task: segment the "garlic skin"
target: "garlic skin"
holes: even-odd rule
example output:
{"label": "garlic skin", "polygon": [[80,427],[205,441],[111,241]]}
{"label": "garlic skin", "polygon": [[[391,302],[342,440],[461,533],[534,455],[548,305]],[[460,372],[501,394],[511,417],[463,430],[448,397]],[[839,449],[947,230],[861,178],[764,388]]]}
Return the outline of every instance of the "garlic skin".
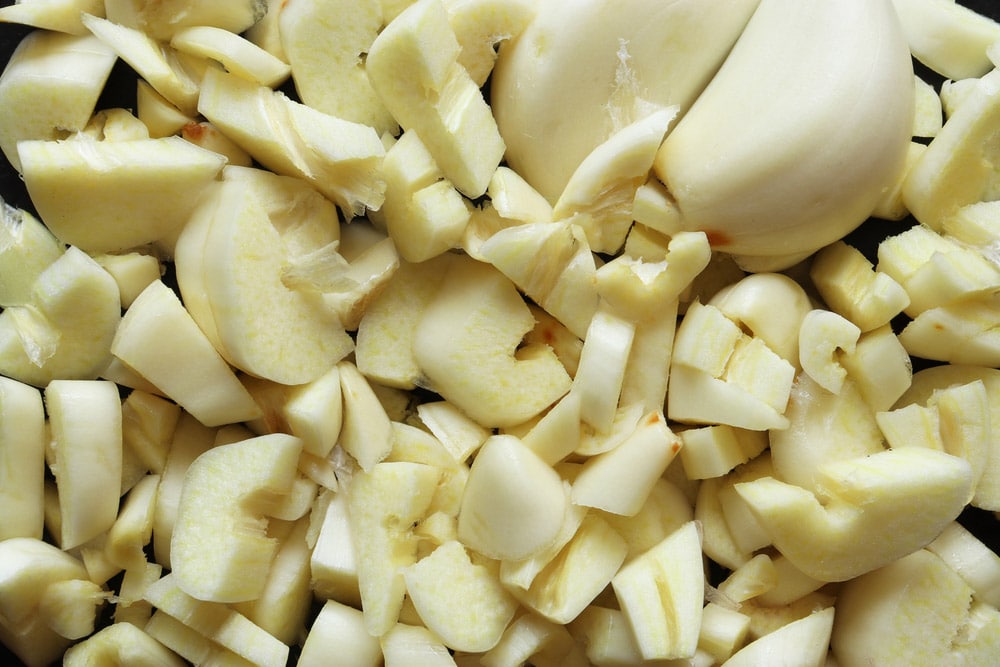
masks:
{"label": "garlic skin", "polygon": [[861,0],[801,2],[794,0],[763,0],[718,73],[665,140],[654,164],[654,173],[666,185],[680,210],[682,229],[706,231],[715,249],[746,257],[778,258],[778,264],[789,263],[846,235],[866,219],[883,196],[900,179],[912,133],[914,102],[912,58],[890,0]]}
{"label": "garlic skin", "polygon": [[608,0],[547,0],[537,3],[535,18],[517,38],[501,46],[491,82],[490,102],[507,149],[505,157],[511,167],[554,204],[575,170],[588,154],[618,130],[662,108],[678,103],[683,114],[718,69],[757,5],[758,0],[631,0],[625,3]]}

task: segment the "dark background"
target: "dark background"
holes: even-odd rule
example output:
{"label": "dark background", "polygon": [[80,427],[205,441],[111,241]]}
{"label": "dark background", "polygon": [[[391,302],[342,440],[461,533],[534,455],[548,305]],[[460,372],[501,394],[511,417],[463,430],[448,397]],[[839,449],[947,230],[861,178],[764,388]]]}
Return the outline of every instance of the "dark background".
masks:
{"label": "dark background", "polygon": [[[114,68],[107,87],[96,108],[123,107],[133,109],[135,104],[135,75],[127,65],[119,61]],[[888,223],[874,220],[866,223],[848,237],[848,241],[872,257],[879,241],[887,235],[896,233],[902,228],[898,225],[914,224],[911,219],[902,223]],[[1000,552],[1000,523],[992,513],[969,509],[960,518],[961,522],[972,530],[995,551]],[[12,205],[29,210],[34,210],[18,175],[0,154],[0,197]],[[30,29],[23,26],[0,23],[0,62],[6,63],[11,53],[19,41]],[[1000,21],[1000,0],[959,0],[959,3]],[[941,84],[941,78],[917,63],[917,72],[926,80],[936,85]],[[19,664],[4,647],[0,646],[0,665],[14,665]],[[0,6],[15,4],[9,0],[0,0]]]}

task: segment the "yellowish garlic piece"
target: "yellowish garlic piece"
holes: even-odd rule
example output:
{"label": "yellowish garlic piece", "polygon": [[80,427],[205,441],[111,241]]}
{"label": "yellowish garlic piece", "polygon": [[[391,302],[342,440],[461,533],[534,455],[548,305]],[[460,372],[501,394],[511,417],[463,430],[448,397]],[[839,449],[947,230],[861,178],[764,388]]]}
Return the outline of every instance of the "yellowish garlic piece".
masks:
{"label": "yellowish garlic piece", "polygon": [[985,201],[967,205],[961,208],[952,216],[945,221],[942,232],[947,236],[967,245],[975,247],[988,259],[995,261],[997,250],[996,233],[997,219],[997,209],[1000,205],[993,201]]}
{"label": "yellowish garlic piece", "polygon": [[945,0],[892,0],[910,48],[915,58],[946,78],[957,79],[982,76],[992,68],[986,52],[987,48],[1000,39],[1000,24],[963,5]]}
{"label": "yellowish garlic piece", "polygon": [[617,411],[622,385],[636,326],[630,321],[622,317],[606,303],[601,303],[589,325],[581,353],[580,360],[570,391],[580,396],[581,420],[599,433],[606,433],[610,431]]}
{"label": "yellowish garlic piece", "polygon": [[910,386],[913,369],[913,363],[902,344],[893,331],[889,323],[876,329],[863,333],[859,339],[852,353],[842,355],[840,361],[843,367],[847,369],[849,380],[855,384],[868,405],[875,411],[889,409]]}
{"label": "yellowish garlic piece", "polygon": [[[683,229],[705,231],[716,249],[747,257],[758,271],[787,268],[814,251],[838,239],[862,224],[902,171],[912,132],[914,100],[913,69],[906,41],[891,3],[858,1],[828,5],[762,0],[716,74],[663,142],[653,169],[670,191],[680,211]],[[850,172],[836,168],[844,159],[854,165]],[[765,107],[779,116],[752,112]],[[815,78],[815,71],[824,71],[823,80]],[[831,140],[838,150],[827,151]]]}
{"label": "yellowish garlic piece", "polygon": [[654,177],[648,180],[637,188],[633,204],[633,214],[635,221],[653,230],[669,236],[681,231],[680,213],[665,186]]}
{"label": "yellowish garlic piece", "polygon": [[449,650],[436,635],[424,626],[400,622],[395,625],[380,638],[381,653],[386,667],[403,667],[417,661],[430,667],[453,667],[456,663]]}
{"label": "yellowish garlic piece", "polygon": [[436,401],[417,405],[417,413],[423,423],[440,441],[448,450],[455,461],[465,461],[484,443],[491,433],[463,413],[452,404],[446,401]]}
{"label": "yellowish garlic piece", "polygon": [[527,589],[512,589],[519,601],[553,623],[566,624],[578,616],[608,585],[619,570],[628,552],[628,547],[624,540],[607,521],[594,514],[585,517],[573,537],[550,563],[538,573]]}
{"label": "yellowish garlic piece", "polygon": [[876,419],[880,429],[885,437],[887,444],[892,448],[915,446],[925,447],[944,451],[944,447],[941,437],[940,416],[937,410],[930,406],[911,404],[889,411],[876,413]]}
{"label": "yellowish garlic piece", "polygon": [[841,240],[828,246],[816,254],[810,269],[810,277],[824,301],[832,310],[855,324],[864,333],[889,323],[897,315],[909,306],[910,297],[899,283],[884,271],[876,271],[874,267],[860,251]]}
{"label": "yellowish garlic piece", "polygon": [[771,560],[772,565],[776,580],[774,585],[754,597],[754,602],[763,606],[778,607],[791,604],[822,588],[827,583],[811,577],[801,571],[785,557],[779,554]]}
{"label": "yellowish garlic piece", "polygon": [[619,403],[626,405],[635,405],[645,411],[660,409],[665,404],[674,337],[676,333],[678,302],[674,300],[658,305],[648,316],[637,323],[622,383],[622,388]]}
{"label": "yellowish garlic piece", "polygon": [[325,600],[332,600],[357,607],[361,606],[356,552],[351,539],[347,494],[324,492],[315,503],[311,516],[317,525],[315,543],[310,557],[311,587],[316,597]]}
{"label": "yellowish garlic piece", "polygon": [[34,279],[26,304],[7,306],[0,316],[0,368],[6,376],[41,387],[56,379],[95,379],[109,363],[111,343],[121,317],[117,284],[99,264],[78,248],[70,247]]}
{"label": "yellowish garlic piece", "polygon": [[798,335],[802,320],[813,307],[803,287],[787,275],[776,273],[757,273],[742,278],[718,290],[707,303],[717,308],[730,319],[765,342],[769,348],[793,365],[798,363]]}
{"label": "yellowish garlic piece", "polygon": [[696,427],[682,430],[678,434],[683,443],[680,454],[686,475],[692,479],[703,479],[723,476],[738,466],[752,459],[762,452],[769,444],[764,432],[741,429],[727,425]]}
{"label": "yellowish garlic piece", "polygon": [[949,304],[959,299],[976,296],[989,291],[1000,285],[1000,268],[993,264],[978,251],[923,225],[918,225],[897,235],[888,237],[880,243],[878,251],[878,270],[887,273],[905,289],[911,299],[904,312],[911,317],[916,317],[924,311]]}
{"label": "yellowish garlic piece", "polygon": [[661,262],[647,261],[624,254],[602,265],[597,271],[596,276],[598,293],[620,313],[638,323],[654,316],[657,309],[678,299],[693,279],[707,267],[712,254],[707,238],[702,232],[679,232],[671,237]]}
{"label": "yellowish garlic piece", "polygon": [[[495,646],[517,610],[517,601],[502,585],[495,573],[487,566],[473,562],[465,547],[459,541],[450,541],[439,546],[428,555],[402,570],[407,592],[424,624],[449,647],[457,651],[476,652],[487,651]],[[477,622],[469,624],[466,613],[472,615]],[[466,612],[458,616],[454,611],[461,606]]]}
{"label": "yellowish garlic piece", "polygon": [[[13,167],[20,170],[17,143],[22,140],[53,140],[83,129],[92,117],[99,96],[116,60],[115,52],[107,45],[85,31],[77,35],[38,30],[23,40],[9,61],[0,80],[0,100],[4,101],[0,115],[0,148]],[[2,8],[4,12],[23,11],[15,8],[31,6],[18,4]],[[26,114],[20,110],[37,107],[38,113]]]}
{"label": "yellowish garlic piece", "polygon": [[646,412],[640,403],[623,404],[619,402],[610,430],[606,432],[597,431],[584,422],[580,423],[580,442],[574,453],[583,456],[592,456],[612,450],[633,433]]}
{"label": "yellowish garlic piece", "polygon": [[682,448],[682,440],[670,430],[661,411],[657,411],[646,414],[636,429],[628,438],[611,450],[587,459],[572,485],[572,499],[575,504],[598,508],[611,513],[627,516],[634,515],[641,509],[654,485]]}
{"label": "yellowish garlic piece", "polygon": [[1000,338],[997,334],[999,324],[997,297],[994,293],[977,297],[971,297],[954,301],[946,305],[931,308],[917,315],[899,334],[899,340],[910,356],[962,365],[1000,366]]}
{"label": "yellowish garlic piece", "polygon": [[739,604],[764,594],[778,585],[778,572],[774,565],[774,559],[764,553],[754,556],[731,572],[718,586],[718,593],[722,595],[724,600],[730,603]]}
{"label": "yellowish garlic piece", "polygon": [[[260,408],[240,382],[233,371],[198,327],[175,293],[158,279],[144,290],[123,317],[111,346],[110,352],[207,425],[214,426],[255,418],[260,414]],[[159,341],[154,348],[150,346],[152,341]]]}
{"label": "yellowish garlic piece", "polygon": [[116,623],[102,629],[68,650],[64,657],[64,664],[70,667],[90,665],[90,664],[133,665],[137,667],[183,667],[184,661],[177,655],[137,626],[130,623]]}
{"label": "yellowish garlic piece", "polygon": [[40,539],[25,537],[14,537],[0,542],[0,612],[4,621],[0,624],[0,636],[7,647],[27,664],[47,664],[57,659],[71,643],[70,639],[61,636],[49,626],[46,618],[40,615],[39,605],[48,587],[62,581],[89,581],[88,573],[80,559]]}
{"label": "yellowish garlic piece", "polygon": [[[172,573],[180,589],[198,599],[219,602],[237,602],[254,599],[260,595],[277,549],[277,541],[266,534],[269,511],[277,496],[288,492],[292,485],[302,444],[296,437],[283,434],[271,434],[213,448],[196,458],[186,474],[178,505],[176,523],[170,539]],[[221,469],[227,471],[225,485],[215,479]]]}
{"label": "yellowish garlic piece", "polygon": [[694,518],[693,506],[680,487],[664,478],[656,481],[639,511],[630,516],[621,515],[600,511],[599,515],[624,539],[628,547],[627,561],[640,555],[660,542],[675,530]]}
{"label": "yellowish garlic piece", "polygon": [[122,254],[98,254],[93,257],[115,280],[118,285],[122,307],[127,309],[135,299],[148,285],[161,277],[161,263],[154,255],[137,252],[130,252]]}
{"label": "yellowish garlic piece", "polygon": [[710,601],[703,610],[698,645],[700,649],[712,655],[719,663],[723,663],[739,649],[743,644],[749,631],[750,618],[738,611]]}
{"label": "yellowish garlic piece", "polygon": [[574,638],[585,647],[587,657],[592,664],[598,666],[624,664],[641,664],[643,658],[625,614],[621,610],[595,604],[589,606],[567,626]]}
{"label": "yellowish garlic piece", "polygon": [[544,667],[554,667],[563,665],[567,667],[584,667],[587,663],[582,650],[565,627],[547,620],[537,615],[528,613],[517,617],[508,627],[500,641],[494,648],[479,657],[480,664],[484,667],[511,667],[529,662]]}
{"label": "yellowish garlic piece", "polygon": [[[638,2],[624,8],[599,0],[584,2],[555,2],[538,5],[533,20],[516,39],[502,46],[493,74],[490,93],[491,104],[507,148],[507,162],[551,202],[555,202],[584,158],[617,131],[659,109],[678,103],[685,112],[718,68],[757,5],[756,0],[701,3],[696,7],[683,3]],[[669,57],[664,57],[664,44],[677,45]]]}
{"label": "yellowish garlic piece", "polygon": [[755,430],[780,429],[788,426],[784,415],[796,370],[791,364],[771,350],[762,338],[748,336],[716,306],[698,304],[689,308],[676,333],[670,380],[672,389],[667,393],[668,418],[678,421],[711,424],[725,424]]}
{"label": "yellowish garlic piece", "polygon": [[20,143],[18,149],[26,185],[43,221],[62,241],[92,252],[118,251],[174,236],[194,209],[199,193],[217,177],[226,161],[224,156],[198,147],[178,137],[116,141],[97,141],[84,135],[76,135],[74,139],[63,141],[28,141]]}
{"label": "yellowish garlic piece", "polygon": [[726,531],[736,548],[743,552],[751,555],[773,544],[771,536],[754,514],[748,505],[736,490],[738,484],[749,483],[771,475],[776,474],[771,456],[758,456],[742,466],[738,467],[721,479],[721,483],[715,490],[718,506],[725,524]]}
{"label": "yellowish garlic piece", "polygon": [[442,287],[424,309],[413,338],[416,361],[429,386],[485,427],[508,426],[521,423],[539,414],[569,391],[572,380],[550,348],[540,345],[517,348],[523,337],[534,326],[534,319],[515,286],[496,269],[469,259],[461,259],[452,263],[442,280]]}
{"label": "yellowish garlic piece", "polygon": [[[302,277],[308,280],[316,279],[323,294],[323,300],[328,308],[336,314],[346,331],[356,331],[367,306],[385,287],[399,266],[400,258],[394,240],[384,235],[371,239],[361,248],[352,248],[350,234],[345,232],[342,239],[341,253],[351,253],[342,255],[344,262],[334,256],[335,269],[328,265],[327,249],[322,248],[302,258],[299,268],[302,272]],[[290,272],[286,272],[285,279],[290,278]],[[355,227],[361,227],[363,223],[358,222]]]}
{"label": "yellowish garlic piece", "polygon": [[996,608],[1000,599],[1000,557],[988,547],[974,534],[956,521],[945,528],[939,536],[925,548],[929,551],[937,555],[955,571],[971,587],[975,598]]}
{"label": "yellowish garlic piece", "polygon": [[379,3],[358,3],[340,1],[329,3],[287,3],[273,9],[262,19],[273,21],[276,34],[272,48],[280,48],[283,58],[290,64],[296,91],[304,103],[325,113],[374,127],[379,134],[396,131],[397,124],[374,90],[363,64],[364,58],[380,30],[389,17]]}
{"label": "yellowish garlic piece", "polygon": [[464,544],[488,557],[498,559],[523,559],[546,548],[557,538],[569,504],[568,491],[557,473],[514,436],[498,435],[487,440],[476,455],[462,499],[458,528],[459,537]]}
{"label": "yellowish garlic piece", "polygon": [[696,525],[691,521],[683,525],[657,545],[622,567],[612,580],[615,595],[633,631],[640,653],[644,660],[690,658],[696,653],[702,617],[705,579],[700,537]]}
{"label": "yellowish garlic piece", "polygon": [[595,284],[597,267],[584,231],[572,221],[530,223],[514,226],[498,231],[482,243],[478,250],[480,256],[495,266],[516,284],[524,293],[581,339],[585,338],[599,305],[598,289]]}
{"label": "yellowish garlic piece", "polygon": [[405,462],[383,462],[375,465],[368,471],[361,471],[353,476],[349,486],[347,509],[350,541],[354,547],[358,582],[366,630],[374,636],[381,636],[392,628],[399,619],[406,589],[402,569],[417,561],[418,542],[412,527],[427,514],[440,478],[440,473],[434,466]]}
{"label": "yellowish garlic piece", "polygon": [[383,204],[385,185],[379,170],[386,150],[373,128],[330,115],[292,100],[281,93],[221,70],[209,69],[201,83],[197,111],[265,167],[277,173],[302,178],[338,205],[347,218],[363,214],[366,209],[377,209]]}
{"label": "yellowish garlic piece", "polygon": [[121,405],[116,386],[111,382],[100,380],[53,380],[44,391],[55,456],[53,467],[57,484],[61,522],[61,533],[58,538],[59,546],[64,549],[75,548],[102,534],[113,525],[118,514],[122,467],[122,426]]}
{"label": "yellowish garlic piece", "polygon": [[209,653],[224,649],[250,662],[265,667],[279,667],[288,660],[289,647],[227,605],[200,600],[185,593],[178,585],[173,574],[168,574],[147,588],[146,599],[160,611],[189,628],[212,644],[204,647]]}
{"label": "yellowish garlic piece", "polygon": [[339,366],[335,366],[310,383],[295,388],[282,408],[283,414],[292,434],[302,439],[304,452],[323,457],[328,456],[338,440],[343,426],[344,413],[343,394]]}
{"label": "yellowish garlic piece", "polygon": [[928,660],[938,663],[952,662],[974,664],[990,660],[1000,649],[1000,614],[995,607],[973,600],[973,591],[948,564],[931,552],[921,549],[885,565],[880,569],[857,578],[845,585],[838,596],[836,608],[837,617],[831,641],[833,656],[845,667],[867,665],[872,660],[898,659],[903,661]]}
{"label": "yellowish garlic piece", "polygon": [[557,220],[571,220],[585,231],[590,246],[595,252],[614,253],[621,249],[633,220],[632,210],[637,190],[645,181],[664,136],[680,109],[676,106],[658,110],[622,128],[588,154],[573,173],[553,207],[553,217]]}
{"label": "yellowish garlic piece", "polygon": [[382,651],[378,638],[370,635],[365,628],[362,610],[334,600],[327,600],[322,606],[311,626],[303,644],[298,664],[304,667],[319,667],[327,663],[331,654],[338,653],[351,661],[343,663],[352,667],[374,667],[382,658]]}
{"label": "yellowish garlic piece", "polygon": [[764,663],[782,664],[786,661],[793,660],[804,667],[822,667],[826,664],[829,640],[834,624],[835,608],[829,607],[790,623],[748,644],[722,663],[725,667],[750,667]]}
{"label": "yellowish garlic piece", "polygon": [[17,537],[42,539],[43,534],[43,511],[46,435],[45,413],[41,392],[36,388],[3,376],[0,380],[0,504],[6,517],[0,528],[0,541]]}
{"label": "yellowish garlic piece", "polygon": [[904,183],[903,200],[906,206],[920,222],[936,230],[941,229],[945,220],[963,206],[988,199],[993,199],[998,187],[993,167],[998,158],[987,140],[996,124],[1000,108],[1000,89],[997,84],[1000,74],[995,70],[979,78],[964,97],[963,101],[948,118],[941,130],[910,170]]}
{"label": "yellowish garlic piece", "polygon": [[915,91],[915,113],[913,133],[913,137],[931,138],[937,134],[943,124],[943,112],[940,98],[933,86],[916,75],[914,79]]}
{"label": "yellowish garlic piece", "polygon": [[[817,493],[768,477],[737,485],[737,490],[780,552],[805,574],[822,581],[844,581],[883,566],[921,547],[932,539],[959,514],[970,496],[972,485],[971,470],[967,461],[944,453],[922,448],[903,448],[825,464],[819,468],[816,480]],[[884,526],[891,522],[896,528],[891,537],[885,533]],[[813,527],[807,535],[799,527],[805,523]]]}
{"label": "yellowish garlic piece", "polygon": [[525,223],[553,221],[552,205],[517,172],[502,164],[494,173],[487,190],[487,194],[494,208],[503,218]]}
{"label": "yellowish garlic piece", "polygon": [[198,456],[214,446],[217,429],[205,426],[189,413],[183,412],[180,416],[172,438],[158,488],[154,512],[153,535],[153,554],[156,562],[167,568],[171,567],[171,538],[176,523],[178,507],[186,471],[191,464]]}
{"label": "yellowish garlic piece", "polygon": [[185,660],[192,663],[205,663],[214,660],[244,665],[246,661],[241,657],[214,643],[207,637],[189,626],[157,609],[150,617],[143,630],[163,645]]}
{"label": "yellowish garlic piece", "polygon": [[285,644],[292,645],[297,643],[304,629],[314,598],[311,588],[310,548],[307,542],[307,536],[310,520],[308,516],[294,521],[274,522],[269,526],[271,534],[279,540],[279,546],[267,576],[267,581],[259,597],[254,600],[236,604],[234,608],[242,613],[252,622]]}
{"label": "yellowish garlic piece", "polygon": [[123,502],[117,519],[108,531],[105,549],[109,561],[125,570],[141,568],[146,564],[145,546],[149,543],[152,533],[155,501],[159,482],[159,475],[146,475],[131,489]]}
{"label": "yellowish garlic piece", "polygon": [[467,71],[477,86],[482,87],[486,82],[497,58],[497,51],[502,44],[514,38],[530,23],[536,11],[534,6],[525,0],[445,0],[449,23],[461,47],[458,61]]}
{"label": "yellowish garlic piece", "polygon": [[158,92],[186,114],[193,114],[197,106],[198,87],[196,82],[179,62],[170,47],[165,49],[151,36],[135,28],[89,14],[83,14],[82,21],[86,29],[110,48]]}
{"label": "yellowish garlic piece", "polygon": [[0,8],[0,22],[21,24],[50,31],[75,35],[85,35],[87,31],[81,20],[81,14],[86,13],[103,16],[105,10],[103,0],[37,0],[33,2],[19,2]]}
{"label": "yellowish garlic piece", "polygon": [[[926,405],[937,392],[982,380],[987,393],[989,409],[989,440],[987,446],[986,464],[975,490],[975,494],[971,502],[973,506],[989,510],[1000,505],[999,477],[995,464],[1000,437],[994,425],[1000,422],[1000,405],[997,382],[1000,376],[994,368],[955,364],[950,364],[923,369],[914,375],[914,381],[909,389],[900,398],[894,408],[899,409],[913,404]],[[966,407],[976,409],[975,404]]]}
{"label": "yellowish garlic piece", "polygon": [[536,577],[557,558],[564,547],[573,539],[589,512],[589,508],[570,504],[554,541],[543,549],[525,558],[517,559],[504,559],[500,561],[499,575],[502,582],[510,590],[516,593],[528,591]]}
{"label": "yellowish garlic piece", "polygon": [[[911,446],[929,446],[965,459],[971,467],[973,480],[973,496],[984,473],[990,452],[992,433],[989,398],[985,385],[980,379],[964,384],[952,386],[934,391],[927,400],[925,408],[930,414],[918,411],[916,417],[916,437],[912,443],[901,437],[901,433],[886,433],[886,438],[892,447]],[[912,412],[921,406],[910,404],[900,410]],[[926,439],[920,437],[921,431],[931,430]]]}
{"label": "yellowish garlic piece", "polygon": [[219,62],[230,72],[237,74],[262,85],[273,87],[280,85],[290,74],[291,70],[289,65],[241,36],[219,27],[203,25],[185,28],[173,34],[170,40],[171,47],[188,54],[211,59]]}
{"label": "yellowish garlic piece", "polygon": [[468,72],[458,61],[461,47],[448,21],[448,14],[441,0],[420,0],[408,7],[386,25],[371,45],[364,65],[373,87],[386,107],[404,130],[417,130],[447,179],[466,196],[477,197],[483,194],[504,153],[504,144],[489,108]]}
{"label": "yellowish garlic piece", "polygon": [[207,25],[222,28],[238,34],[243,32],[261,18],[267,6],[262,0],[225,0],[207,5],[191,0],[169,0],[149,6],[138,0],[106,0],[105,5],[109,20],[144,31],[156,39],[169,40],[173,33],[186,27]]}
{"label": "yellowish garlic piece", "polygon": [[885,220],[896,221],[905,219],[909,214],[903,195],[903,189],[906,177],[913,166],[919,159],[928,146],[915,140],[909,145],[903,170],[898,176],[895,182],[884,194],[871,213],[871,217]]}
{"label": "yellowish garlic piece", "polygon": [[565,459],[579,447],[581,435],[581,399],[578,393],[570,392],[561,399],[540,418],[521,438],[522,442],[548,464],[554,465]]}
{"label": "yellowish garlic piece", "polygon": [[153,611],[152,606],[144,599],[146,588],[161,578],[163,568],[159,564],[147,562],[142,565],[123,571],[122,582],[115,600],[114,623],[131,623],[139,627],[145,627],[152,615]]}
{"label": "yellowish garlic piece", "polygon": [[471,215],[461,195],[444,176],[420,135],[414,129],[404,133],[386,152],[383,168],[386,185],[386,199],[380,212],[387,230],[405,260],[416,263],[425,261],[459,245]]}
{"label": "yellowish garlic piece", "polygon": [[211,123],[206,121],[198,122],[191,121],[183,125],[180,129],[180,136],[191,143],[207,150],[217,153],[226,157],[228,165],[251,167],[253,160],[249,153],[222,133]]}
{"label": "yellowish garlic piece", "polygon": [[799,357],[802,370],[822,387],[832,393],[839,393],[847,377],[847,371],[839,361],[841,353],[849,354],[854,351],[861,332],[860,328],[836,313],[823,309],[816,309],[809,312],[803,320],[799,332]]}
{"label": "yellowish garlic piece", "polygon": [[23,209],[14,207],[4,202],[0,207],[0,269],[6,278],[0,289],[0,304],[6,307],[30,303],[34,283],[41,273],[64,253],[65,247],[34,215]]}
{"label": "yellowish garlic piece", "polygon": [[701,481],[698,487],[693,518],[700,523],[702,530],[703,553],[714,562],[732,570],[736,570],[751,560],[755,556],[738,545],[730,531],[720,500],[720,490],[726,482],[723,478],[709,478]]}
{"label": "yellowish garlic piece", "polygon": [[355,356],[357,367],[371,380],[387,386],[409,389],[426,382],[415,358],[413,340],[417,325],[441,284],[455,255],[445,253],[421,263],[412,263],[403,259],[393,276],[378,295],[368,305],[357,329]]}

